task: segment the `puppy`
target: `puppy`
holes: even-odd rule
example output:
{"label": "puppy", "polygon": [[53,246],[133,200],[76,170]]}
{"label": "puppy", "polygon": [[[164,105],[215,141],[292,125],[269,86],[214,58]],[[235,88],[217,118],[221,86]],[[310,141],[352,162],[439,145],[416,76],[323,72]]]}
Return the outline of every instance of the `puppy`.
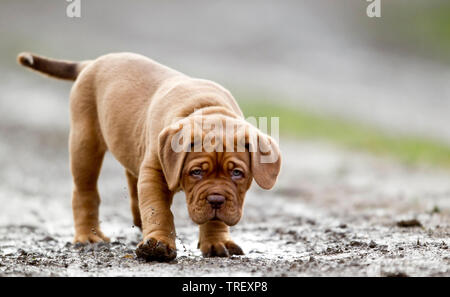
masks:
{"label": "puppy", "polygon": [[99,221],[99,210],[100,198],[97,187],[97,182],[105,152],[109,150],[125,169],[131,200],[131,208],[135,226],[141,227],[143,238],[136,250],[137,256],[147,260],[170,261],[176,257],[175,232],[173,216],[170,209],[174,193],[181,190],[185,192],[189,215],[193,221],[199,225],[200,233],[198,246],[204,256],[224,256],[244,254],[242,249],[231,240],[228,227],[236,224],[241,219],[245,194],[254,179],[261,188],[270,189],[275,183],[280,170],[281,161],[280,152],[274,140],[247,123],[237,103],[228,90],[211,81],[192,78],[138,54],[128,53],[117,53],[104,55],[93,61],[74,62],[51,59],[28,53],[18,55],[18,62],[22,65],[52,77],[74,81],[70,96],[70,137],[69,141],[70,165],[74,183],[72,201],[75,230],[74,242],[91,243],[110,240],[101,231]]}

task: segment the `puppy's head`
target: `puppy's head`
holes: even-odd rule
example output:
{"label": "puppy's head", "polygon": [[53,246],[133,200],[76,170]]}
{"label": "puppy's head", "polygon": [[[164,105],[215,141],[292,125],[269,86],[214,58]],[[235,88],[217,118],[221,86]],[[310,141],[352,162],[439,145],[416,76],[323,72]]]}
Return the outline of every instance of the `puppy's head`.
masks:
{"label": "puppy's head", "polygon": [[234,225],[241,219],[245,195],[254,179],[261,188],[268,189],[272,188],[275,183],[280,170],[281,160],[279,149],[274,140],[261,132],[243,120],[214,115],[215,116],[192,117],[182,120],[163,130],[159,136],[159,156],[163,171],[170,190],[175,191],[180,188],[185,191],[189,214],[192,220],[199,225],[211,220],[220,220],[230,226]]}

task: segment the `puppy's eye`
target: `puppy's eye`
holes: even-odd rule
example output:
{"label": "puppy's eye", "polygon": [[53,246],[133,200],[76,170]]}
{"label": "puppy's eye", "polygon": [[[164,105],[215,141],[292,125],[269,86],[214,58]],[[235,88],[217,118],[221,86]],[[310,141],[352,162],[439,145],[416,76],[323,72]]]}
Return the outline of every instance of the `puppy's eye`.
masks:
{"label": "puppy's eye", "polygon": [[190,175],[194,177],[201,177],[203,173],[204,172],[200,169],[195,169],[190,171]]}
{"label": "puppy's eye", "polygon": [[243,176],[243,172],[242,171],[238,169],[235,169],[231,171],[231,176],[234,178],[239,178]]}

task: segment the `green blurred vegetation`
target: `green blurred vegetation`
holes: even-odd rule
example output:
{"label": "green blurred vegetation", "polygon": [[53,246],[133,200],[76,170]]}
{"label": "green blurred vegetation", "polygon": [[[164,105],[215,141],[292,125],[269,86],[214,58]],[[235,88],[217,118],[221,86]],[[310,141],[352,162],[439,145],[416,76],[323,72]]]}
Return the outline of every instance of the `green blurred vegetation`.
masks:
{"label": "green blurred vegetation", "polygon": [[435,7],[427,9],[420,14],[418,14],[415,20],[415,25],[418,31],[425,35],[425,38],[430,42],[434,44],[439,48],[441,53],[447,55],[445,56],[450,57],[450,2],[444,4],[440,7]]}
{"label": "green blurred vegetation", "polygon": [[263,99],[254,100],[255,96],[246,96],[238,97],[242,98],[239,103],[246,117],[279,117],[280,125],[280,135],[299,139],[316,140],[323,140],[338,144],[348,148],[368,151],[372,153],[394,157],[407,164],[416,165],[420,164],[437,166],[446,168],[450,168],[450,146],[438,141],[402,135],[391,135],[376,128],[366,125],[337,117],[322,115],[286,105],[280,105]]}
{"label": "green blurred vegetation", "polygon": [[365,23],[366,27],[374,41],[380,45],[397,48],[404,52],[414,53],[435,58],[441,61],[450,62],[450,1],[422,1],[418,0],[408,1],[405,0],[401,1],[386,1],[382,2],[382,15],[380,20],[366,19],[360,19],[360,23]]}

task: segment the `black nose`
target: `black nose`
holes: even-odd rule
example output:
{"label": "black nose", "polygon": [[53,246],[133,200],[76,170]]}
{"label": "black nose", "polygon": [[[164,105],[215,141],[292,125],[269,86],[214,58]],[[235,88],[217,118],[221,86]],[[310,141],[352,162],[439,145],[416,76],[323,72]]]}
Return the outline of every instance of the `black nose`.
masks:
{"label": "black nose", "polygon": [[207,202],[211,204],[212,208],[217,209],[219,209],[221,206],[225,201],[225,197],[221,195],[214,194],[212,195],[207,196]]}

